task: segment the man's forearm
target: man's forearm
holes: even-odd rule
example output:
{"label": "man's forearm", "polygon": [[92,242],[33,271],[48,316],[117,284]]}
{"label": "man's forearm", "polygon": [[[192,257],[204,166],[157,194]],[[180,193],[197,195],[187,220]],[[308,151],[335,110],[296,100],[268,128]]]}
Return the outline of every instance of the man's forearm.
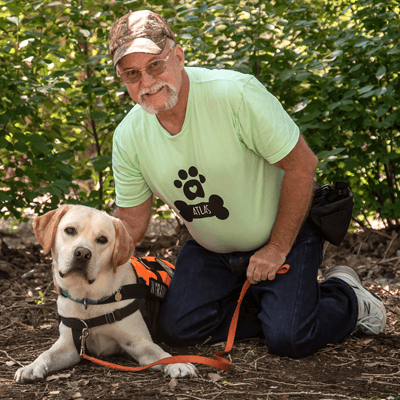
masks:
{"label": "man's forearm", "polygon": [[121,219],[125,226],[129,234],[132,238],[136,246],[139,243],[144,234],[145,234],[150,220],[151,212],[152,196],[149,199],[140,205],[135,207],[126,208],[122,208],[118,207],[115,213],[115,217]]}
{"label": "man's forearm", "polygon": [[279,207],[277,216],[270,238],[268,245],[276,248],[281,252],[287,255],[289,252],[295,240],[304,220],[308,213],[312,198],[314,179],[314,171],[295,171],[285,172],[282,187]]}

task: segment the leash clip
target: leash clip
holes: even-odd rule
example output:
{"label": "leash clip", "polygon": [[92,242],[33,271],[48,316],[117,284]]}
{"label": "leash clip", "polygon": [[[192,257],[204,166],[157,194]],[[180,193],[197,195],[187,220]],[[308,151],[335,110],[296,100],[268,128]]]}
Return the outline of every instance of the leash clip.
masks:
{"label": "leash clip", "polygon": [[86,345],[86,340],[89,336],[90,335],[90,331],[87,325],[84,320],[81,320],[85,326],[86,327],[82,329],[82,334],[80,338],[81,342],[80,357],[85,353]]}

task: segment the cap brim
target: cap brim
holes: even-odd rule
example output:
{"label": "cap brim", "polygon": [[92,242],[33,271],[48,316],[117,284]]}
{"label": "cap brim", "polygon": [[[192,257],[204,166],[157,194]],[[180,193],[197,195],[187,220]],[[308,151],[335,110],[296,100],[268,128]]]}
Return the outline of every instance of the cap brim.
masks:
{"label": "cap brim", "polygon": [[131,42],[118,48],[115,53],[113,61],[115,69],[118,62],[126,55],[134,53],[145,53],[157,55],[162,53],[165,47],[162,48],[155,44],[152,40],[145,38],[137,38]]}

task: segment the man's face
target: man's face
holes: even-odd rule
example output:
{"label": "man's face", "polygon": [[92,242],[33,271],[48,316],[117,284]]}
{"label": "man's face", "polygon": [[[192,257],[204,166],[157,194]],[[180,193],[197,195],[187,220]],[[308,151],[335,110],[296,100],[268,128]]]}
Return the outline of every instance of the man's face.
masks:
{"label": "man's face", "polygon": [[140,71],[141,77],[137,83],[130,83],[124,82],[131,97],[137,103],[139,103],[146,112],[153,114],[173,108],[177,104],[179,93],[182,83],[182,71],[184,63],[184,59],[183,50],[178,46],[174,47],[172,50],[168,42],[163,51],[160,55],[154,55],[146,53],[134,53],[126,55],[119,61],[118,66],[120,73],[124,71],[135,69],[141,69],[154,62],[165,59],[169,55],[166,65],[165,71],[159,75],[155,76],[148,74],[146,70]]}

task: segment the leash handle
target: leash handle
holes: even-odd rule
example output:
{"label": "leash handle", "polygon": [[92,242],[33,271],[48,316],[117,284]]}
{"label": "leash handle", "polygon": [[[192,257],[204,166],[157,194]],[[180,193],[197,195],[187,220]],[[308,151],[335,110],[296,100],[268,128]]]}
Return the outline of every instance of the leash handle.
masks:
{"label": "leash handle", "polygon": [[[226,371],[229,371],[231,367],[231,363],[222,357],[222,355],[229,353],[232,349],[234,342],[240,309],[243,299],[247,291],[251,284],[247,279],[242,288],[234,314],[232,318],[228,333],[227,342],[224,350],[214,354],[214,359],[200,356],[190,355],[185,355],[168,357],[142,367],[134,367],[122,366],[114,364],[88,356],[83,352],[81,352],[80,357],[81,357],[105,367],[127,372],[138,372],[160,364],[187,363],[195,363],[209,366]],[[276,274],[284,274],[288,272],[290,267],[287,263],[279,268]]]}
{"label": "leash handle", "polygon": [[276,273],[279,274],[284,274],[288,272],[290,268],[290,265],[289,264],[285,264],[281,266]]}

